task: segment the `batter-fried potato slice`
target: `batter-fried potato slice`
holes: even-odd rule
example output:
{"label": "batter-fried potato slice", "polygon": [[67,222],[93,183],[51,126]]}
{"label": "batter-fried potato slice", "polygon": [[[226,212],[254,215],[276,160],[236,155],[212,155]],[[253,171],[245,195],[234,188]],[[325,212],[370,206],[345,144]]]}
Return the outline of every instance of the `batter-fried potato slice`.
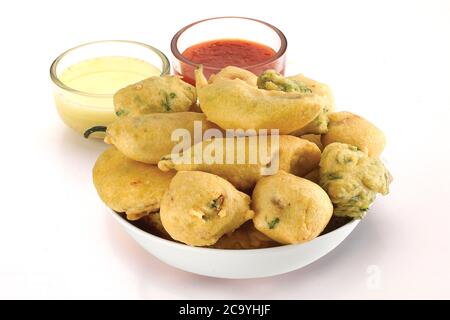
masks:
{"label": "batter-fried potato slice", "polygon": [[178,112],[176,113],[157,113],[131,117],[126,117],[120,118],[114,122],[107,128],[105,140],[106,143],[115,145],[121,152],[129,158],[138,161],[150,164],[157,164],[161,157],[172,152],[172,150],[178,142],[172,141],[171,136],[175,129],[185,129],[189,131],[190,137],[194,137],[194,122],[197,121],[201,122],[203,131],[217,126],[207,121],[205,115],[201,113],[189,112]]}
{"label": "batter-fried potato slice", "polygon": [[311,240],[318,236],[324,229],[328,223],[333,213],[333,206],[328,196],[322,188],[316,184],[308,180],[281,171],[275,175],[263,178],[259,180],[252,194],[252,207],[255,212],[253,220],[255,226],[258,230],[277,242],[285,244],[303,243]]}
{"label": "batter-fried potato slice", "polygon": [[114,103],[116,115],[121,116],[134,116],[152,113],[175,112],[183,112],[192,110],[196,103],[197,97],[195,87],[181,80],[182,77],[167,75],[165,76],[157,76],[151,77],[121,89],[114,95]]}
{"label": "batter-fried potato slice", "polygon": [[241,68],[232,66],[228,66],[228,67],[223,68],[219,73],[211,75],[209,81],[210,83],[214,83],[216,81],[220,81],[220,79],[227,79],[231,80],[235,79],[239,79],[245,82],[249,85],[254,87],[257,86],[257,82],[258,78],[256,75],[249,71]]}
{"label": "batter-fried potato slice", "polygon": [[310,92],[287,92],[261,89],[239,78],[232,79],[224,77],[217,77],[212,79],[211,83],[207,82],[201,70],[197,69],[196,76],[197,93],[202,111],[206,114],[208,120],[213,122],[225,129],[279,129],[281,134],[287,134],[303,128],[320,115],[324,107],[324,102],[322,98]]}
{"label": "batter-fried potato slice", "polygon": [[308,134],[300,136],[303,139],[307,140],[316,144],[321,151],[323,150],[323,146],[321,140],[321,135],[315,134]]}
{"label": "batter-fried potato slice", "polygon": [[93,178],[94,184],[100,197],[105,204],[112,209],[118,212],[125,212],[129,220],[135,220],[151,213],[159,210],[161,200],[165,191],[168,189],[170,181],[175,174],[174,172],[162,172],[155,166],[142,163],[129,159],[122,154],[114,147],[111,147],[103,152],[97,160],[93,169]]}
{"label": "batter-fried potato slice", "polygon": [[210,246],[217,242],[224,234],[232,232],[245,222],[253,217],[253,211],[249,209],[250,201],[249,196],[236,190],[229,182],[215,175],[198,171],[179,171],[172,180],[169,188],[162,199],[160,211],[161,220],[165,229],[173,239],[194,246]]}
{"label": "batter-fried potato slice", "polygon": [[257,85],[260,89],[290,92],[294,92],[306,94],[310,94],[322,99],[323,103],[322,110],[320,114],[303,128],[290,133],[290,134],[299,136],[307,133],[321,134],[327,132],[328,114],[334,110],[334,98],[329,86],[306,77],[301,74],[289,77],[285,77],[274,70],[265,70],[257,79]]}
{"label": "batter-fried potato slice", "polygon": [[291,134],[298,136],[308,134],[322,134],[327,132],[328,128],[328,118],[329,114],[335,110],[335,106],[334,97],[330,87],[323,83],[318,82],[312,79],[308,78],[301,74],[289,77],[286,79],[299,83],[303,86],[310,89],[315,96],[319,97],[322,101],[322,109],[319,115],[309,123],[303,128],[292,133]]}
{"label": "batter-fried potato slice", "polygon": [[[178,171],[202,171],[212,173],[226,179],[234,185],[238,190],[245,191],[251,190],[259,179],[265,174],[264,169],[269,169],[273,165],[273,171],[266,174],[273,174],[277,172],[272,155],[279,154],[279,170],[283,170],[299,176],[303,176],[318,166],[321,154],[319,149],[315,144],[303,139],[292,136],[283,135],[278,137],[279,141],[278,148],[272,149],[272,136],[267,136],[267,143],[261,142],[257,136],[251,137],[217,138],[201,142],[200,145],[195,145],[186,151],[188,161],[180,163],[174,160],[174,155],[167,155],[157,164],[161,170],[166,171],[174,169]],[[214,163],[209,163],[205,161],[205,157],[209,156],[215,151],[210,151],[217,147],[215,155],[220,154]],[[196,155],[195,150],[201,147],[203,158],[202,163],[195,163],[195,159]],[[261,157],[260,148],[267,148],[268,158]],[[227,161],[227,152],[230,151],[232,162]],[[245,155],[242,162],[238,162],[238,155]],[[251,155],[255,155],[254,159]],[[252,159],[257,160],[252,162]]]}
{"label": "batter-fried potato slice", "polygon": [[352,113],[343,111],[330,114],[329,117],[328,132],[321,137],[322,144],[325,147],[330,144],[336,142],[349,144],[357,147],[366,153],[371,157],[378,157],[384,149],[386,143],[386,139],[384,133],[374,125],[367,120],[359,116]]}

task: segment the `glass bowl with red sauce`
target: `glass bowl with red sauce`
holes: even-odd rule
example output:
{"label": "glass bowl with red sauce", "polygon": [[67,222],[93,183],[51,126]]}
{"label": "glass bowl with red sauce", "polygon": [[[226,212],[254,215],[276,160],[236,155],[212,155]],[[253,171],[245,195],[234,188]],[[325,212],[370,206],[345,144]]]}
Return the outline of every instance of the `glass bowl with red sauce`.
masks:
{"label": "glass bowl with red sauce", "polygon": [[287,40],[283,33],[276,27],[266,22],[250,18],[229,16],[230,17],[216,17],[195,22],[184,27],[175,34],[171,42],[171,50],[175,59],[173,63],[174,73],[183,76],[183,80],[195,85],[194,71],[199,65],[203,65],[204,72],[207,77],[218,72],[226,66],[236,66],[250,71],[258,75],[268,69],[273,69],[284,75]]}

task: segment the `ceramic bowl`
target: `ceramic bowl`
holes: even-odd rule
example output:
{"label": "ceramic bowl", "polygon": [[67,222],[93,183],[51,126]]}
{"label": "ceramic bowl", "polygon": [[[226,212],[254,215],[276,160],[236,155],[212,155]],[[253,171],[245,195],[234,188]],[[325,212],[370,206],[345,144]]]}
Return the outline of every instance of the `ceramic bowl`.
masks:
{"label": "ceramic bowl", "polygon": [[283,274],[303,267],[317,260],[331,251],[341,243],[354,229],[361,220],[353,220],[337,229],[326,234],[320,236],[311,241],[302,244],[288,245],[270,248],[242,250],[231,250],[195,247],[164,239],[144,231],[135,226],[114,211],[110,210],[111,214],[132,238],[151,254],[167,264],[182,270],[201,275],[220,278],[237,279],[243,279],[267,277]]}

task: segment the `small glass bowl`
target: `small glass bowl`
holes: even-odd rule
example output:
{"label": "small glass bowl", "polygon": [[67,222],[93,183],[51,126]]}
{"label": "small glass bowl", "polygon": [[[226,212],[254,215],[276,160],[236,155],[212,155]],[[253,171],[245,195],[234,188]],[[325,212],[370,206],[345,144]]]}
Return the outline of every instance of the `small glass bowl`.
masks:
{"label": "small glass bowl", "polygon": [[[50,68],[50,76],[53,83],[53,92],[56,105],[59,114],[62,120],[70,127],[80,133],[94,126],[106,126],[116,119],[113,102],[114,92],[108,93],[96,93],[80,91],[70,87],[61,80],[62,73],[68,68],[80,62],[92,59],[104,57],[124,57],[137,59],[151,64],[155,67],[161,70],[160,75],[165,75],[170,73],[170,64],[166,56],[159,50],[149,45],[133,41],[117,40],[106,40],[92,42],[80,45],[64,52],[55,59]],[[103,65],[106,71],[110,68],[115,71],[114,63]]]}
{"label": "small glass bowl", "polygon": [[[174,57],[173,68],[175,73],[183,76],[185,81],[190,83],[194,83],[194,70],[198,67],[198,63],[192,62],[181,54],[188,48],[202,42],[221,39],[241,39],[259,43],[274,49],[276,54],[266,61],[253,65],[243,66],[243,68],[253,72],[257,75],[268,69],[273,69],[284,75],[285,67],[285,60],[287,45],[287,40],[283,33],[276,27],[268,23],[259,20],[243,17],[227,16],[225,17],[216,17],[195,22],[186,26],[177,32],[172,39],[171,44],[171,50]],[[204,72],[207,77],[221,70],[219,68],[207,65],[203,65]]]}

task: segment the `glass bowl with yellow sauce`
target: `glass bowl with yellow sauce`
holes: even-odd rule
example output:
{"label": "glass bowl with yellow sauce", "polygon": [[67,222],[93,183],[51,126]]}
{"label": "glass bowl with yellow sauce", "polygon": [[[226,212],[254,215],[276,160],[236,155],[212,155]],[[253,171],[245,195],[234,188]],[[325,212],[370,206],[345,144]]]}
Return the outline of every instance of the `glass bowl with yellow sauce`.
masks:
{"label": "glass bowl with yellow sauce", "polygon": [[113,96],[119,89],[152,76],[162,76],[170,73],[170,65],[166,56],[156,48],[139,42],[120,40],[106,40],[87,43],[70,49],[59,55],[51,65],[50,74],[53,84],[53,91],[57,110],[62,120],[70,127],[80,133],[94,126],[106,126],[116,119],[113,102]]}

